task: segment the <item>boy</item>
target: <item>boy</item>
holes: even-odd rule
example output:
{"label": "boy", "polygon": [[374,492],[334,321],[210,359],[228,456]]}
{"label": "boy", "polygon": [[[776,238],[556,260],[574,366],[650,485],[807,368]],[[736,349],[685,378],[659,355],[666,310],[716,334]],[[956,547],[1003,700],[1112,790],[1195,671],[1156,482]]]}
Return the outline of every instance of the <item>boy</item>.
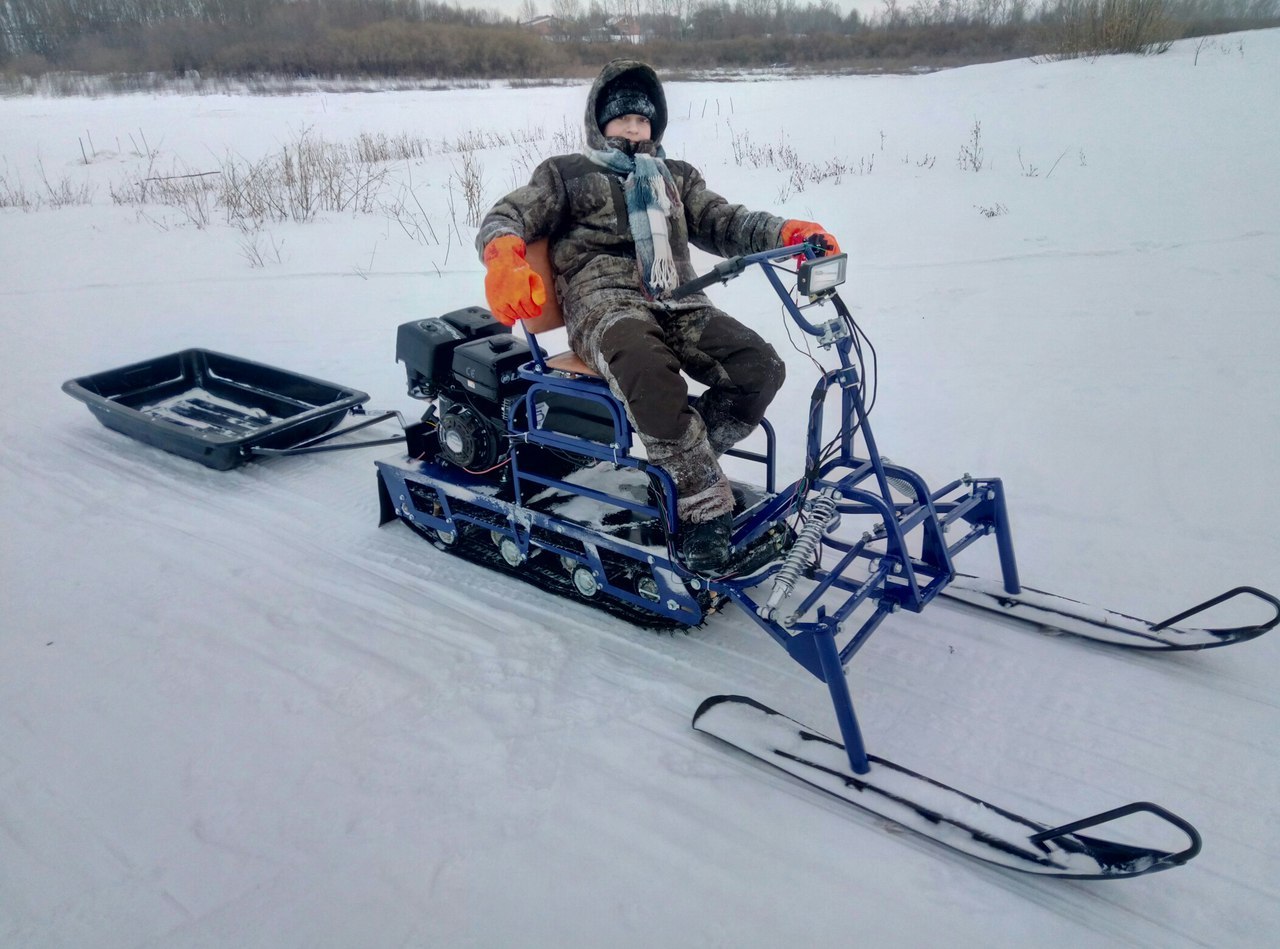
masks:
{"label": "boy", "polygon": [[[817,224],[780,218],[732,204],[706,188],[700,173],[686,162],[666,159],[660,144],[668,119],[664,92],[654,69],[637,61],[617,60],[606,65],[589,92],[585,118],[587,147],[584,153],[550,158],[535,169],[530,182],[497,202],[481,223],[476,244],[487,269],[486,294],[493,315],[507,325],[539,315],[550,291],[558,294],[572,350],[601,375],[624,404],[650,461],[668,471],[677,487],[682,561],[694,572],[714,573],[727,567],[734,495],[717,459],[758,425],[784,378],[785,366],[768,342],[715,307],[700,292],[677,302],[664,301],[663,295],[696,275],[689,261],[689,242],[724,258],[809,241],[833,253],[840,252],[835,239]],[[525,260],[526,242],[547,238],[556,287],[548,288]],[[691,406],[682,372],[709,387]]]}

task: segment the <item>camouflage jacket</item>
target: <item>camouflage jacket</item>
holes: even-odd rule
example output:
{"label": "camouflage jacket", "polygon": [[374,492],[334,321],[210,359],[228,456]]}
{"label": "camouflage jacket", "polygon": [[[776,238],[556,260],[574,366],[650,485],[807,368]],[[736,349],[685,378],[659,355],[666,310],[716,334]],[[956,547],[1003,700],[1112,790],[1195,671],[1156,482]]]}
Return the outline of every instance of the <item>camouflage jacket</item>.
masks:
{"label": "camouflage jacket", "polygon": [[[645,300],[629,226],[621,176],[593,162],[584,153],[551,157],[536,168],[529,183],[499,200],[482,221],[477,240],[478,251],[498,235],[516,235],[528,243],[547,237],[560,300],[568,320],[617,300],[619,296]],[[679,192],[683,213],[670,222],[670,244],[682,281],[696,276],[689,259],[689,244],[722,257],[762,251],[779,245],[783,219],[765,212],[751,211],[709,190],[697,168],[684,161],[665,159]],[[655,153],[667,123],[666,98],[656,74],[644,63],[617,60],[606,67],[589,92],[585,116],[586,142],[591,150],[612,147]],[[635,72],[634,78],[647,86],[658,113],[652,121],[653,142],[634,145],[621,139],[606,139],[596,124],[596,101],[605,85],[625,72]],[[706,305],[709,301],[699,293],[673,309]]]}

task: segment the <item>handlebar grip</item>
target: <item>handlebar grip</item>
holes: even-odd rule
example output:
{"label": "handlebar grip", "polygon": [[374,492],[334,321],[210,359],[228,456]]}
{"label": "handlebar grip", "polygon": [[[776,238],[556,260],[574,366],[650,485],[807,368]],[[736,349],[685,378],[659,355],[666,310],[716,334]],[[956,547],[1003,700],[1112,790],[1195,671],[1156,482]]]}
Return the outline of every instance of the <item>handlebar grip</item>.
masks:
{"label": "handlebar grip", "polygon": [[667,294],[665,298],[671,300],[679,300],[698,292],[716,283],[725,282],[741,274],[744,270],[746,265],[743,257],[737,256],[722,261],[714,266],[712,270],[685,283],[678,286]]}

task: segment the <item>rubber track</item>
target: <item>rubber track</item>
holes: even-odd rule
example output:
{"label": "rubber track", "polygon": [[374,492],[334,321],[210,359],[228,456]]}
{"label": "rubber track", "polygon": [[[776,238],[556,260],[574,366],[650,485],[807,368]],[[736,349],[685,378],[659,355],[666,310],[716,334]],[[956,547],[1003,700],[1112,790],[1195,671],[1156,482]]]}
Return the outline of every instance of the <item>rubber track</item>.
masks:
{"label": "rubber track", "polygon": [[[560,568],[558,558],[546,552],[533,557],[516,567],[509,565],[486,535],[477,531],[465,531],[455,544],[447,545],[437,539],[433,530],[401,519],[434,547],[484,567],[531,584],[541,590],[571,599],[601,610],[634,625],[660,632],[686,631],[700,624],[684,624],[661,615],[637,608],[603,593],[587,598],[579,592],[567,572]],[[710,607],[703,596],[698,596],[700,604],[705,612]]]}

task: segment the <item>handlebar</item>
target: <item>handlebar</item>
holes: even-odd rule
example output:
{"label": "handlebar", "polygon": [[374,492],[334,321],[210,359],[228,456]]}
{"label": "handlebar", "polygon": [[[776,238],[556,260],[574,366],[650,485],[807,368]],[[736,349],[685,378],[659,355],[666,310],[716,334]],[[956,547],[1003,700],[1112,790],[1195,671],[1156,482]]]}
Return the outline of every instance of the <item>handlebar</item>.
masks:
{"label": "handlebar", "polygon": [[795,245],[789,245],[754,254],[731,257],[721,261],[709,271],[678,286],[667,294],[665,298],[671,300],[679,300],[701,291],[716,283],[726,283],[742,274],[750,264],[764,263],[779,259],[802,255],[809,259],[822,256],[814,245],[803,243]]}
{"label": "handlebar", "polygon": [[[820,336],[824,335],[824,328],[813,324],[802,315],[769,263],[791,257],[804,256],[807,260],[822,256],[819,248],[807,243],[794,245],[789,245],[753,254],[736,256],[721,261],[709,271],[680,285],[665,295],[664,299],[674,301],[688,297],[716,283],[725,283],[739,276],[752,264],[761,265],[796,325],[809,335]],[[847,315],[847,311],[835,293],[831,298],[840,313]]]}
{"label": "handlebar", "polygon": [[715,265],[712,270],[678,286],[667,294],[667,298],[673,300],[679,300],[698,292],[716,283],[727,282],[739,275],[746,269],[747,264],[744,256],[735,256],[724,260]]}

